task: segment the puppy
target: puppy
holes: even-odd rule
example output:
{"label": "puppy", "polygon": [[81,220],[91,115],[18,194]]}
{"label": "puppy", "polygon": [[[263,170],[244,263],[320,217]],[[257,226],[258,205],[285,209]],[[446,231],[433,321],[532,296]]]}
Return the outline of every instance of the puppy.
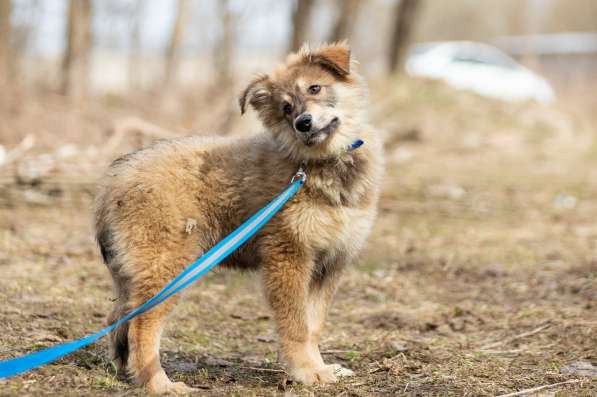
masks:
{"label": "puppy", "polygon": [[[225,261],[221,266],[240,269],[260,269],[264,291],[276,322],[282,356],[293,379],[306,384],[334,382],[338,376],[351,372],[337,365],[325,365],[319,350],[320,335],[330,302],[337,288],[341,272],[356,257],[368,234],[375,216],[384,155],[379,135],[367,122],[367,87],[355,70],[348,45],[342,43],[322,46],[312,50],[305,46],[269,75],[258,76],[245,89],[239,100],[242,114],[250,106],[256,111],[266,131],[248,138],[236,139],[193,137],[158,142],[150,147],[124,156],[114,161],[100,184],[95,213],[96,234],[104,260],[113,278],[117,300],[108,322],[112,322],[151,297],[180,272],[283,190],[301,165],[307,174],[306,183],[265,227]],[[156,393],[182,393],[193,390],[183,383],[171,382],[160,365],[159,346],[164,320],[177,300],[173,298],[111,333],[111,352],[118,367],[128,370],[137,383]],[[360,138],[366,143],[351,151],[350,146]],[[186,227],[189,220],[194,220],[192,228]]]}

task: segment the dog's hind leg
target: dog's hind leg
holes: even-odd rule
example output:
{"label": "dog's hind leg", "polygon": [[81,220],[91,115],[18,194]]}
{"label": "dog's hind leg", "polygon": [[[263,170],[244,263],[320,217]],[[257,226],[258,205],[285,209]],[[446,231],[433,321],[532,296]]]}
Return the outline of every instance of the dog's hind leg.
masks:
{"label": "dog's hind leg", "polygon": [[[167,376],[161,365],[159,352],[161,335],[167,315],[171,312],[178,297],[174,296],[154,308],[132,319],[129,323],[127,336],[128,348],[127,370],[137,384],[143,386],[150,392],[161,394],[169,393],[182,394],[195,390],[180,382],[172,382]],[[135,245],[130,247],[123,259],[123,264],[120,268],[121,279],[125,280],[121,289],[126,292],[126,307],[133,309],[140,306],[155,295],[182,270],[188,261],[184,253],[184,246],[168,246],[162,250],[155,250],[155,244],[144,246],[135,241]],[[143,236],[142,232],[137,235]]]}
{"label": "dog's hind leg", "polygon": [[[160,340],[165,318],[171,310],[176,299],[174,297],[151,310],[131,320],[128,332],[128,343],[129,347],[128,366],[129,371],[137,383],[144,386],[151,392],[161,394],[169,393],[182,394],[195,390],[182,382],[172,382],[167,376],[160,363],[159,349],[160,345]],[[159,289],[151,289],[136,290],[132,291],[130,302],[135,308],[157,293]]]}

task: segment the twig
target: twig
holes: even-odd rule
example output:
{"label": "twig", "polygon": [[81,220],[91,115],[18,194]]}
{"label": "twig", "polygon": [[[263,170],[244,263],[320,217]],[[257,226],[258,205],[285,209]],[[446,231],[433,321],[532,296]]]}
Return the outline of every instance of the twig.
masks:
{"label": "twig", "polygon": [[529,336],[536,334],[551,326],[551,324],[547,323],[533,330],[517,335],[514,336],[504,340],[488,344],[480,348],[479,350],[486,350],[504,344]]}
{"label": "twig", "polygon": [[569,384],[581,382],[581,380],[577,379],[572,379],[574,380],[570,380],[562,382],[551,384],[540,386],[511,393],[497,396],[498,397],[511,397],[523,395],[550,388],[566,384]]}
{"label": "twig", "polygon": [[331,354],[344,353],[348,353],[352,350],[325,350],[327,351],[322,351],[321,354]]}
{"label": "twig", "polygon": [[566,321],[562,323],[565,326],[590,326],[597,325],[597,321]]}
{"label": "twig", "polygon": [[358,387],[363,386],[367,384],[367,382],[359,382],[357,383],[350,383],[349,382],[350,386],[354,387]]}
{"label": "twig", "polygon": [[286,373],[286,371],[284,370],[278,369],[262,368],[256,367],[240,366],[240,368],[247,369],[255,370],[258,371],[267,372]]}
{"label": "twig", "polygon": [[504,354],[515,354],[520,353],[526,351],[523,349],[514,349],[510,350],[479,350],[484,354],[497,354],[495,355]]}

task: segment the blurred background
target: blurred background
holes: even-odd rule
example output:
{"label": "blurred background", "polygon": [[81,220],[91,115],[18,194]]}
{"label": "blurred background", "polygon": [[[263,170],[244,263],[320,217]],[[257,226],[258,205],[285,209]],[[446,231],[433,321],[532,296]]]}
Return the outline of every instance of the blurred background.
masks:
{"label": "blurred background", "polygon": [[[238,120],[232,99],[251,75],[266,70],[304,42],[317,43],[347,39],[368,78],[375,82],[402,74],[438,78],[454,86],[501,99],[528,99],[551,103],[556,98],[589,94],[594,89],[597,58],[597,5],[592,0],[518,0],[481,3],[463,0],[453,2],[377,0],[370,1],[346,0],[271,1],[125,0],[78,1],[56,0],[2,0],[0,12],[0,73],[2,77],[4,118],[14,120],[23,103],[41,95],[59,107],[68,97],[72,106],[87,113],[101,104],[109,106],[124,102],[115,108],[146,118],[149,111],[153,121],[177,131],[238,132],[248,126]],[[59,138],[102,140],[103,132],[81,133],[88,128],[75,122],[81,113],[70,113],[69,122],[50,134],[52,144]],[[23,137],[8,121],[0,126],[3,144],[15,144]],[[117,115],[106,115],[101,123],[113,122]],[[434,44],[448,44],[443,47],[431,49]],[[41,135],[38,143],[47,143]]]}
{"label": "blurred background", "polygon": [[[355,369],[357,380],[318,390],[321,395],[495,395],[562,381],[562,395],[597,395],[597,224],[597,113],[597,2],[593,0],[367,0],[0,0],[0,273],[0,335],[0,356],[5,357],[83,335],[99,327],[111,304],[110,281],[94,243],[91,217],[96,181],[114,158],[160,139],[195,134],[248,135],[262,129],[253,111],[241,118],[236,97],[254,74],[268,71],[303,43],[348,40],[370,87],[370,118],[385,140],[387,168],[378,220],[366,250],[340,289],[323,343],[326,359]],[[163,346],[165,367],[172,378],[203,387],[207,394],[269,395],[280,389],[291,391],[275,361],[275,338],[267,311],[254,295],[256,277],[215,272],[191,292],[174,316],[178,326],[166,331]],[[67,394],[111,395],[115,392],[130,393],[129,385],[114,376],[102,343],[38,372],[17,377],[8,384],[13,395],[54,390]]]}

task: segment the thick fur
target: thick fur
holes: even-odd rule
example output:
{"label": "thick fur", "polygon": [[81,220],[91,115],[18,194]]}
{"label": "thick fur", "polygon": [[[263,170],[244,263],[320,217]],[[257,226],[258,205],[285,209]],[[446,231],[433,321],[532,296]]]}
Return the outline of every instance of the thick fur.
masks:
{"label": "thick fur", "polygon": [[[111,166],[101,184],[96,203],[96,231],[102,254],[114,280],[117,301],[108,321],[112,321],[152,296],[192,261],[224,237],[284,189],[302,163],[307,174],[306,184],[260,232],[226,261],[224,267],[261,270],[265,295],[274,313],[283,357],[293,378],[304,383],[333,382],[343,369],[336,365],[325,365],[318,350],[319,338],[330,301],[337,287],[341,270],[353,260],[363,245],[375,217],[383,160],[380,137],[367,122],[367,92],[364,80],[355,72],[348,46],[334,43],[314,50],[304,47],[271,74],[257,77],[240,96],[241,112],[250,105],[257,111],[266,131],[256,136],[240,139],[194,137],[158,142],[148,148],[119,158]],[[118,365],[127,369],[136,381],[154,392],[185,392],[190,389],[184,384],[170,382],[159,363],[159,341],[165,316],[169,313],[176,298],[131,321],[129,326],[113,332],[111,340],[113,357]],[[294,128],[294,119],[306,111],[313,116],[314,143]],[[346,148],[359,137],[366,143],[354,152]],[[308,92],[314,84],[322,88],[315,94]]]}

